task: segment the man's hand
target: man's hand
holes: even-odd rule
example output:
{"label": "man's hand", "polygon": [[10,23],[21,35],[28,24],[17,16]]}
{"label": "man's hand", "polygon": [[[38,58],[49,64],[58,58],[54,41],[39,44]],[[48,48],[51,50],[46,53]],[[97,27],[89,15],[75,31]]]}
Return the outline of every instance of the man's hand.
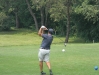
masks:
{"label": "man's hand", "polygon": [[48,30],[45,26],[41,26],[41,29],[44,30]]}
{"label": "man's hand", "polygon": [[38,32],[38,35],[41,36],[42,36],[43,33],[44,35],[44,30],[48,30],[45,26],[41,26],[41,27]]}

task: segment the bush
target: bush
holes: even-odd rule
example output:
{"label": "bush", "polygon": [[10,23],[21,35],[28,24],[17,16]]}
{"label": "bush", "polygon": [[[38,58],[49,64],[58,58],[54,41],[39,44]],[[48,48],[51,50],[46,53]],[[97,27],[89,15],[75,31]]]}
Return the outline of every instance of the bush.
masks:
{"label": "bush", "polygon": [[11,28],[7,25],[3,25],[2,27],[1,25],[1,30],[4,31],[9,31],[10,29]]}
{"label": "bush", "polygon": [[7,17],[9,18],[4,19],[2,23],[0,28],[2,28],[0,30],[4,31],[8,31],[12,29],[10,28],[15,25],[15,22],[12,17]]}

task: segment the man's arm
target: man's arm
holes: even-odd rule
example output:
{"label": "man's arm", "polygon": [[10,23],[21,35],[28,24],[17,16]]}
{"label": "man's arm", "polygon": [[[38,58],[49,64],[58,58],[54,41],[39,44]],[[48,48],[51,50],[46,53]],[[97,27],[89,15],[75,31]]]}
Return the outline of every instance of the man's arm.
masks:
{"label": "man's arm", "polygon": [[43,36],[41,35],[45,32],[44,31],[41,27],[38,32],[38,35],[41,36]]}
{"label": "man's arm", "polygon": [[43,33],[44,35],[44,30],[48,30],[44,25],[44,28],[41,27],[38,32],[38,35],[41,36],[42,36]]}

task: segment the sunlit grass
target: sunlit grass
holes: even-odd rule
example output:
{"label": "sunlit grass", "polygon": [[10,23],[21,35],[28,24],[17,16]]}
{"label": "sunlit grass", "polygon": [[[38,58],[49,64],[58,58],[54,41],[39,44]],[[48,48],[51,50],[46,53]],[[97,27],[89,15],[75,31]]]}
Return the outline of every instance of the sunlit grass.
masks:
{"label": "sunlit grass", "polygon": [[28,45],[39,44],[41,41],[41,36],[40,38],[37,34],[37,32],[34,32],[30,30],[28,30],[24,29],[26,30],[21,31],[23,30],[14,31],[6,32],[1,32],[0,35],[0,46],[5,46],[18,45]]}
{"label": "sunlit grass", "polygon": [[[15,30],[6,32],[0,32],[0,46],[16,46],[20,45],[18,46],[23,45],[36,45],[41,43],[42,39],[42,38],[37,35],[37,32],[32,31],[34,30],[24,29],[17,29],[19,30]],[[65,37],[59,37],[54,35],[53,45],[54,44],[59,44],[64,42],[65,41]],[[80,43],[84,41],[83,40],[78,38],[74,38],[70,37],[69,41],[70,43],[77,42],[79,41]]]}

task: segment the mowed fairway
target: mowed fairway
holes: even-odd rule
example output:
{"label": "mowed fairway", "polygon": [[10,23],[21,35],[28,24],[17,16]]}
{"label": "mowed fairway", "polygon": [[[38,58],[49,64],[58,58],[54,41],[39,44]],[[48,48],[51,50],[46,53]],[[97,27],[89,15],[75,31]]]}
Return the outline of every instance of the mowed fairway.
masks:
{"label": "mowed fairway", "polygon": [[[94,66],[98,66],[99,68],[99,43],[93,43],[95,44],[89,43],[91,44],[68,44],[66,45],[68,46],[64,47],[63,44],[53,44],[51,48],[50,60],[51,62],[52,68],[54,75],[99,75],[99,70],[94,70]],[[27,45],[25,46],[1,46],[0,49],[0,75],[40,75],[39,72],[38,57],[38,53],[39,45]],[[45,64],[44,65],[44,70],[47,74],[45,75],[49,75],[49,72]],[[62,52],[62,50],[63,48],[67,50],[64,52]]]}
{"label": "mowed fairway", "polygon": [[[0,75],[40,75],[39,65],[38,58],[38,53],[40,45],[42,39],[37,34],[37,32],[34,32],[30,30],[22,29],[20,30],[19,30],[8,32],[0,32]],[[63,43],[62,45],[62,41],[58,38],[64,39],[63,40],[66,38],[62,37],[58,37],[60,38],[55,37],[54,38],[53,43],[51,49],[50,59],[52,67],[52,68],[54,75],[99,75],[99,70],[94,70],[94,67],[97,66],[99,67],[99,43],[68,43],[66,47],[64,47]],[[44,65],[44,70],[47,74],[45,75],[49,75],[49,72],[47,67],[45,63]],[[72,41],[78,40],[78,42],[80,42],[84,40],[79,40],[74,38],[70,38],[69,42],[74,42]],[[67,50],[64,52],[62,52],[62,48],[63,49]]]}

